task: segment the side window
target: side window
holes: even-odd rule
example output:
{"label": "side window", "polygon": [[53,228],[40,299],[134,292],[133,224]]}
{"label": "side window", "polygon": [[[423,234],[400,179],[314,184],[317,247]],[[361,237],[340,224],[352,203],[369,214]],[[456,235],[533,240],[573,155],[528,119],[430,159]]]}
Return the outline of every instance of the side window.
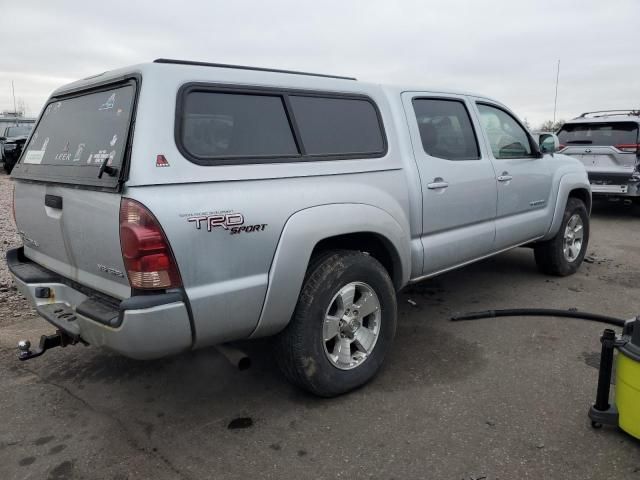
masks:
{"label": "side window", "polygon": [[478,145],[469,114],[463,102],[458,100],[417,98],[412,101],[424,150],[428,155],[449,160],[476,160],[480,158]]}
{"label": "side window", "polygon": [[183,106],[180,136],[184,148],[192,155],[200,158],[257,157],[298,156],[299,154],[281,96],[226,93],[194,90],[187,94]]}
{"label": "side window", "polygon": [[493,154],[496,159],[524,158],[532,156],[532,149],[529,137],[523,127],[509,114],[498,108],[484,104],[479,103],[477,104],[480,114],[481,123],[487,134]]}
{"label": "side window", "polygon": [[305,150],[307,155],[351,155],[355,154],[372,155],[383,153],[385,145],[377,113],[371,102],[360,99],[290,95],[289,99]]}

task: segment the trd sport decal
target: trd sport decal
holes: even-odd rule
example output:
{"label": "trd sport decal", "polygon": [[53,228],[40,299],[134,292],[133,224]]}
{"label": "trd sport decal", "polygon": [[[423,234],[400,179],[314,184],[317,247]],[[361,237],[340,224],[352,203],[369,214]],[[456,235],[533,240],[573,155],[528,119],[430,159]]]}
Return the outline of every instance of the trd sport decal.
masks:
{"label": "trd sport decal", "polygon": [[243,214],[237,213],[217,212],[219,213],[210,213],[188,216],[187,221],[195,224],[196,230],[204,230],[204,227],[209,232],[218,227],[220,227],[233,235],[244,233],[260,232],[265,230],[267,224],[245,225],[245,220]]}

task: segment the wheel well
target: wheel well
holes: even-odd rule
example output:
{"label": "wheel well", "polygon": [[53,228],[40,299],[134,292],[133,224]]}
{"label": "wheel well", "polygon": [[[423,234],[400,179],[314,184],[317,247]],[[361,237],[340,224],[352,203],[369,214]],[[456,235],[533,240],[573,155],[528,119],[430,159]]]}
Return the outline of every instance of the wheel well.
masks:
{"label": "wheel well", "polygon": [[576,198],[582,201],[586,206],[589,213],[591,212],[591,196],[586,189],[581,188],[572,190],[569,194],[569,198]]}
{"label": "wheel well", "polygon": [[396,289],[400,289],[402,282],[402,275],[400,259],[395,249],[387,239],[382,236],[372,232],[361,232],[355,233],[345,234],[327,238],[320,241],[316,244],[312,253],[312,258],[317,255],[325,251],[339,249],[354,250],[366,252],[380,262],[387,271],[393,282]]}

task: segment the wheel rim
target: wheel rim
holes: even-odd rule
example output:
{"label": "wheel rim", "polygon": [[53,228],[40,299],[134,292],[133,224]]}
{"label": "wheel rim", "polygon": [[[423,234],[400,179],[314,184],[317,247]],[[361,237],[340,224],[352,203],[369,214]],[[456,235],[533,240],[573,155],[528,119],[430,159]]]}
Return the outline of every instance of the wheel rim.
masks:
{"label": "wheel rim", "polygon": [[331,364],[342,370],[349,370],[360,366],[371,354],[378,340],[381,324],[381,307],[378,297],[372,287],[362,282],[352,282],[341,288],[332,299],[324,317],[323,334],[323,344],[325,353]]}
{"label": "wheel rim", "polygon": [[576,260],[580,254],[582,249],[584,236],[584,225],[582,219],[579,214],[574,214],[569,220],[565,228],[563,250],[566,261],[572,262]]}

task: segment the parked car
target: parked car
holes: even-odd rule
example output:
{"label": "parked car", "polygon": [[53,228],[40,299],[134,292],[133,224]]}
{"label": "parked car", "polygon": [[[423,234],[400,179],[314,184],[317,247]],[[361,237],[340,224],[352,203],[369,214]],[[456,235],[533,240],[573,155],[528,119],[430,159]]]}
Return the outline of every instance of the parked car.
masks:
{"label": "parked car", "polygon": [[378,371],[393,340],[396,327],[396,292],[408,285],[521,245],[532,246],[541,272],[568,276],[580,268],[589,240],[590,185],[582,163],[570,157],[543,152],[515,115],[504,105],[487,97],[455,92],[382,86],[334,76],[168,60],[107,72],[54,91],[13,173],[15,218],[24,246],[8,252],[7,261],[19,289],[61,333],[51,344],[84,341],[138,359],[150,359],[235,340],[274,336],[274,354],[287,379],[319,396],[335,396],[364,384]]}
{"label": "parked car", "polygon": [[625,198],[636,201],[640,200],[640,140],[639,136],[640,110],[612,110],[608,111],[587,112],[564,124],[558,132],[562,153],[579,159],[585,165],[594,195]]}
{"label": "parked car", "polygon": [[18,159],[29,134],[33,128],[33,124],[24,124],[5,127],[0,136],[0,157],[4,163],[4,168],[7,173],[10,173]]}
{"label": "parked car", "polygon": [[4,141],[2,138],[7,127],[25,126],[29,126],[33,127],[36,119],[35,118],[20,116],[22,115],[11,112],[2,112],[0,115],[0,161],[3,161],[2,144]]}

